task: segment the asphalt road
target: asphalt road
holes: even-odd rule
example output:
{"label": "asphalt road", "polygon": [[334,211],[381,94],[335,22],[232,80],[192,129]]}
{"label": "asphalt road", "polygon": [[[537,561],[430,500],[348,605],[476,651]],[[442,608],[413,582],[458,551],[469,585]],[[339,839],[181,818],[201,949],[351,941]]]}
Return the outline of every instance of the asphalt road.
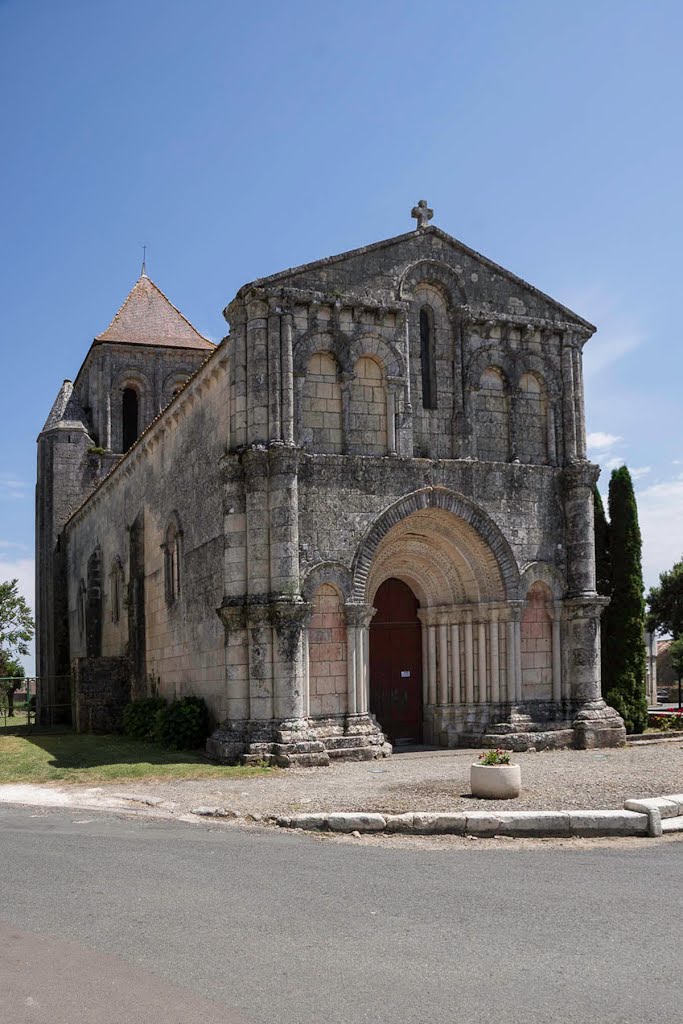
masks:
{"label": "asphalt road", "polygon": [[562,845],[486,847],[477,842],[432,846],[359,840],[342,842],[265,830],[251,831],[72,812],[1,808],[0,845],[4,879],[0,904],[0,1022],[15,1024],[171,1024],[220,1021],[229,1024],[338,1024],[352,1022],[520,1022],[680,1023],[683,1018],[680,943],[683,918],[683,842],[674,840],[618,842],[579,850]]}

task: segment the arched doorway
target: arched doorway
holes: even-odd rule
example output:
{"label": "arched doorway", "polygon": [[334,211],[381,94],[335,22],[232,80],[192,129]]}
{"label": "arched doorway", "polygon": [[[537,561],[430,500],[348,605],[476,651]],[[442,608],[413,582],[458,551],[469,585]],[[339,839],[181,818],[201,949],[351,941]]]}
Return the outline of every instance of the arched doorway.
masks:
{"label": "arched doorway", "polygon": [[422,741],[422,667],[421,624],[417,614],[419,603],[409,586],[393,576],[379,586],[373,601],[376,613],[371,622],[369,647],[370,659],[370,710],[377,718],[382,729],[392,742],[407,741],[418,743]]}

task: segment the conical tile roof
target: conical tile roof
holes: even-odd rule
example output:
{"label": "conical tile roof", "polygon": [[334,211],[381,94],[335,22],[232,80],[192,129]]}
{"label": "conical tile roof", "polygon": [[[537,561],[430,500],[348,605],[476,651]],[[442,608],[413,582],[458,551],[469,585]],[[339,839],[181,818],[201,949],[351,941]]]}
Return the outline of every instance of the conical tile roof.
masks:
{"label": "conical tile roof", "polygon": [[43,428],[43,432],[56,427],[85,426],[86,418],[72,381],[67,379],[62,385]]}
{"label": "conical tile roof", "polygon": [[95,342],[109,342],[211,350],[215,347],[212,342],[200,335],[188,321],[146,274],[142,274],[107,329],[95,338]]}

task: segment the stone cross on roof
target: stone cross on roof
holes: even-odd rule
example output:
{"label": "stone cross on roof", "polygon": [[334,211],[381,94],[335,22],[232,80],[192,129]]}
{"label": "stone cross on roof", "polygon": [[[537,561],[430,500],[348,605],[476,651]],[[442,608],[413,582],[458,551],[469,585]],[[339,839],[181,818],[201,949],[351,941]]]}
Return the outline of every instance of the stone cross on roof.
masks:
{"label": "stone cross on roof", "polygon": [[434,211],[428,207],[426,200],[422,199],[421,198],[411,212],[411,217],[417,220],[417,229],[427,226],[429,221],[433,218]]}

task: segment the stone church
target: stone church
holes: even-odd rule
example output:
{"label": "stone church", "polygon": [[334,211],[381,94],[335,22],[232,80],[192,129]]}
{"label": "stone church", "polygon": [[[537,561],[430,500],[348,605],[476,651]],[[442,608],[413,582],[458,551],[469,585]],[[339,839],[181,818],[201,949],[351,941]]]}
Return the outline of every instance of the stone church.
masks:
{"label": "stone church", "polygon": [[218,346],[202,337],[143,272],[109,327],[95,339],[74,381],[65,381],[38,441],[37,538],[39,672],[50,683],[43,699],[57,705],[72,698],[78,727],[95,726],[107,703],[149,694],[204,696],[215,724],[207,749],[217,759],[264,759],[277,764],[327,764],[333,758],[373,758],[405,743],[526,747],[618,745],[625,737],[623,722],[601,699],[599,644],[602,605],[595,588],[592,492],[599,470],[586,459],[582,350],[595,328],[577,314],[429,223],[432,212],[423,200],[413,209],[414,231],[254,281],[242,287],[223,312],[231,330]]}

